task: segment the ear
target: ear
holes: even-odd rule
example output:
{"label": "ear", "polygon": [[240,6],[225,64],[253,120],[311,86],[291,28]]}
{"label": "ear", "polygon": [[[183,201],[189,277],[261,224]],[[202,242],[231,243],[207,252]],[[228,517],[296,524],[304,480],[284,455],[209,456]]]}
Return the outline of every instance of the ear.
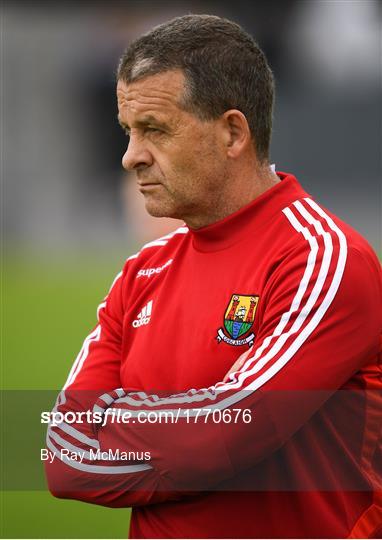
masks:
{"label": "ear", "polygon": [[235,158],[238,157],[245,148],[252,138],[247,120],[244,114],[240,111],[236,109],[230,109],[223,114],[222,118],[224,134],[224,141],[227,151],[227,157]]}

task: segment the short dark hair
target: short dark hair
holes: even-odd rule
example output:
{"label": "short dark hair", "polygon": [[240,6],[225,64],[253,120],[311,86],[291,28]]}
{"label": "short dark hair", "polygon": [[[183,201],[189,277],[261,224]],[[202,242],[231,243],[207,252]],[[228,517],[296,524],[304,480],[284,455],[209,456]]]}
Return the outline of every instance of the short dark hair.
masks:
{"label": "short dark hair", "polygon": [[202,120],[216,119],[229,109],[239,109],[247,119],[259,161],[268,161],[271,135],[274,94],[274,78],[265,56],[254,39],[237,24],[227,19],[216,16],[191,14],[175,18],[154,28],[134,41],[126,50],[120,61],[117,73],[117,78],[127,83],[168,70],[181,69],[185,75],[186,87],[181,105],[186,110],[193,113]]}

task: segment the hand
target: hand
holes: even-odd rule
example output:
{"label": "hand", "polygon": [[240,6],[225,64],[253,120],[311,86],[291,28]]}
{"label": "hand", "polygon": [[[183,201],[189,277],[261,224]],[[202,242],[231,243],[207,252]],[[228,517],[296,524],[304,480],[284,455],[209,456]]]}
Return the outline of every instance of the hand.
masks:
{"label": "hand", "polygon": [[233,365],[224,377],[223,382],[227,382],[229,379],[230,374],[235,372],[239,370],[244,364],[248,357],[252,351],[253,346],[246,351],[242,354],[240,356]]}

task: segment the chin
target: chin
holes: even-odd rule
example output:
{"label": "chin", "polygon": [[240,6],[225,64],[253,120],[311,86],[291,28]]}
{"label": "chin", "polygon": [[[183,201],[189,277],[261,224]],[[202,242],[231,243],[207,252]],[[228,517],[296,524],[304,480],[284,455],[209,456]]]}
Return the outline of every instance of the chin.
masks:
{"label": "chin", "polygon": [[169,208],[167,208],[163,205],[153,203],[155,202],[146,201],[145,206],[146,210],[151,217],[156,217],[160,218],[162,217],[166,217],[170,218],[177,217],[175,214],[174,209]]}

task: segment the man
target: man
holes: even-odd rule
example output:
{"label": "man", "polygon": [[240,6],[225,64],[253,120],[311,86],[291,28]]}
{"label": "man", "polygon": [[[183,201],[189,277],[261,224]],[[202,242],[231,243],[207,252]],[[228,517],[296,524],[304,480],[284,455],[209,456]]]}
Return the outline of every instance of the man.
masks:
{"label": "man", "polygon": [[[381,485],[381,366],[379,362],[382,306],[380,265],[371,248],[358,233],[313,201],[291,174],[273,171],[269,159],[274,81],[264,55],[253,39],[236,24],[214,16],[188,15],[161,25],[131,44],[122,59],[118,71],[117,93],[120,123],[130,137],[122,166],[135,173],[149,214],[184,219],[185,225],[130,256],[98,310],[98,324],[86,340],[53,410],[64,414],[91,412],[95,417],[62,422],[48,429],[47,447],[55,459],[45,463],[49,487],[54,495],[114,507],[133,507],[131,537],[376,537],[382,530]],[[130,452],[127,463],[119,452]],[[126,422],[114,420],[122,412]],[[167,414],[173,421],[161,421]],[[102,425],[93,419],[102,416]]]}

